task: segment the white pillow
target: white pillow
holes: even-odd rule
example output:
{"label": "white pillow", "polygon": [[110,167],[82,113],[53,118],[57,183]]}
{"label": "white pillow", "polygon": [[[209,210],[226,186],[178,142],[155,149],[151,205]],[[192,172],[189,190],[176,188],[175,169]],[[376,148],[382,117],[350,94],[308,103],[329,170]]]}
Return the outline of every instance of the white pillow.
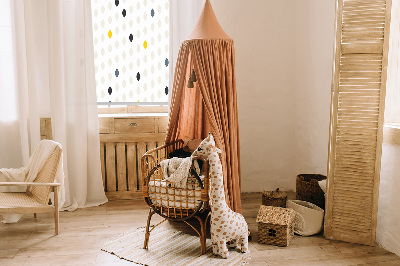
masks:
{"label": "white pillow", "polygon": [[326,183],[327,179],[323,179],[325,180],[318,181],[318,183],[321,188],[326,195]]}

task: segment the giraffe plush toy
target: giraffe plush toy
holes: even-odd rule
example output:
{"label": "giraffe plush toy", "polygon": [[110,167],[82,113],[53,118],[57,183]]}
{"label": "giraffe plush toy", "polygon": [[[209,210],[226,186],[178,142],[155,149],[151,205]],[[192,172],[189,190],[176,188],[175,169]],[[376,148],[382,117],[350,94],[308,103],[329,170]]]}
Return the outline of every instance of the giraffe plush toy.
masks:
{"label": "giraffe plush toy", "polygon": [[198,148],[194,151],[193,156],[203,156],[204,158],[208,158],[210,167],[210,191],[211,213],[211,235],[213,254],[221,256],[226,259],[229,255],[227,243],[231,241],[237,244],[242,252],[247,252],[248,248],[248,226],[243,216],[242,215],[231,210],[226,203],[225,198],[223,179],[222,165],[218,155],[222,151],[215,146],[215,142],[210,132],[208,137],[202,141]]}

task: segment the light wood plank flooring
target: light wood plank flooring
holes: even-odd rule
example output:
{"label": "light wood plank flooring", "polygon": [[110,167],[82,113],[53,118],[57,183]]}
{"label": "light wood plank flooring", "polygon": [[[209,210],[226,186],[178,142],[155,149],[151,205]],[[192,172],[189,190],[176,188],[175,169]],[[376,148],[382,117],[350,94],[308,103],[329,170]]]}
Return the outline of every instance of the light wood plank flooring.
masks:
{"label": "light wood plank flooring", "polygon": [[[140,227],[145,225],[148,213],[148,206],[141,200],[123,200],[110,202],[102,206],[83,209],[72,212],[60,212],[60,235],[54,237],[54,226],[52,216],[48,214],[38,214],[38,218],[34,219],[32,215],[26,215],[16,224],[0,224],[0,265],[123,265],[135,265],[100,250],[105,241],[132,228]],[[321,235],[310,237],[295,236],[289,247],[284,248],[261,244],[257,244],[257,225],[255,220],[261,200],[261,193],[243,194],[243,213],[248,223],[253,237],[250,244],[251,258],[250,265],[380,265],[400,265],[400,258],[379,246],[373,247],[327,240]],[[190,230],[185,224],[170,223],[164,223],[163,226],[185,229],[189,234]],[[152,224],[162,220],[155,214]]]}

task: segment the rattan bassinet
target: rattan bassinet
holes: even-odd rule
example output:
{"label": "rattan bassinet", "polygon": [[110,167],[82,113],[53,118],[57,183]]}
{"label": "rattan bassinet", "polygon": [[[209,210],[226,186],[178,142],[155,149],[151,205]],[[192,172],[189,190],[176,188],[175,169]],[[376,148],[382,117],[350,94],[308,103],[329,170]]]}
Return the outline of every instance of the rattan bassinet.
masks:
{"label": "rattan bassinet", "polygon": [[[150,206],[150,210],[147,222],[146,232],[144,244],[144,248],[148,249],[148,245],[150,233],[158,224],[150,229],[150,223],[152,215],[156,213],[168,220],[177,221],[183,221],[195,230],[200,235],[201,248],[202,254],[205,254],[206,228],[207,219],[210,217],[209,206],[209,195],[208,193],[209,183],[208,162],[202,157],[197,156],[192,158],[192,160],[202,160],[202,176],[197,175],[192,166],[186,185],[186,187],[175,187],[174,183],[164,180],[160,165],[161,161],[169,158],[169,154],[174,151],[183,147],[183,140],[178,140],[171,143],[154,149],[149,151],[144,154],[141,161],[143,192],[143,196],[146,203]],[[200,233],[188,220],[191,218],[195,218],[199,221],[201,229]]]}

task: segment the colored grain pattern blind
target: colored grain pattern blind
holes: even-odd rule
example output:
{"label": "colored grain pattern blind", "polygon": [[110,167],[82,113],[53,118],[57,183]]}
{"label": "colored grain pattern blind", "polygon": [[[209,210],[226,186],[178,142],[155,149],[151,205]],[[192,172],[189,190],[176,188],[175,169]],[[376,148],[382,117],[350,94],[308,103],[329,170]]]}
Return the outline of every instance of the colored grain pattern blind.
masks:
{"label": "colored grain pattern blind", "polygon": [[336,12],[336,38],[334,71],[332,95],[330,137],[328,171],[328,185],[325,228],[325,237],[332,239],[369,245],[374,245],[376,232],[377,212],[382,134],[387,70],[387,59],[391,0],[338,0]]}

